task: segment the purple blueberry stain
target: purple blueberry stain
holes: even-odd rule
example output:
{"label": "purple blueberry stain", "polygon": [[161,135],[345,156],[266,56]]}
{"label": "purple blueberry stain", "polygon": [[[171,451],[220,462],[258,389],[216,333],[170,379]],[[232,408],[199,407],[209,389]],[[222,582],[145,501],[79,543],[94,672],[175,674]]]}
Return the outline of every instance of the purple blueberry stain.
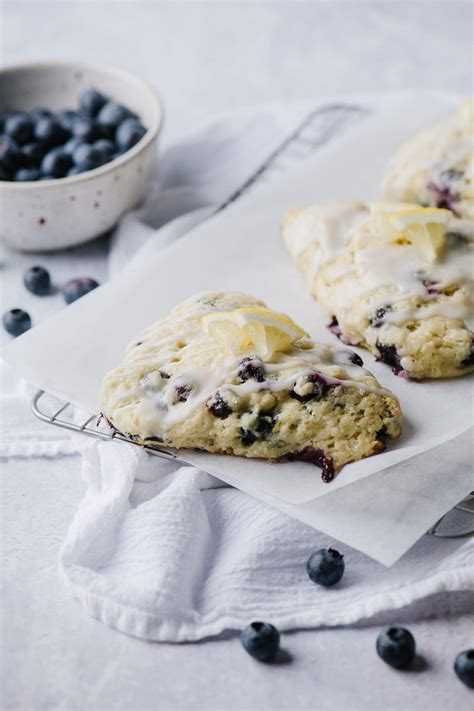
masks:
{"label": "purple blueberry stain", "polygon": [[462,177],[463,173],[454,169],[450,169],[442,172],[436,181],[432,180],[427,184],[427,190],[434,194],[436,202],[436,206],[439,208],[451,210],[455,215],[459,216],[455,208],[455,204],[459,199],[459,195],[453,191],[453,183],[457,182]]}
{"label": "purple blueberry stain", "polygon": [[340,327],[337,319],[336,316],[332,316],[331,320],[327,325],[328,330],[334,335],[338,338],[341,339],[342,335],[342,331]]}
{"label": "purple blueberry stain", "polygon": [[265,373],[263,363],[258,357],[244,357],[239,364],[238,376],[242,382],[250,380],[254,380],[258,382],[264,382],[265,378]]}
{"label": "purple blueberry stain", "polygon": [[431,280],[426,279],[422,281],[422,282],[426,289],[428,294],[433,295],[439,294],[440,292],[439,286],[439,282],[438,282]]}
{"label": "purple blueberry stain", "polygon": [[335,478],[335,470],[334,463],[331,457],[325,454],[322,450],[311,447],[308,446],[297,452],[291,453],[286,456],[287,461],[300,461],[312,464],[322,469],[321,478],[324,483],[329,483]]}
{"label": "purple blueberry stain", "polygon": [[177,402],[186,402],[188,399],[193,389],[192,385],[187,384],[179,385],[175,386],[175,398]]}

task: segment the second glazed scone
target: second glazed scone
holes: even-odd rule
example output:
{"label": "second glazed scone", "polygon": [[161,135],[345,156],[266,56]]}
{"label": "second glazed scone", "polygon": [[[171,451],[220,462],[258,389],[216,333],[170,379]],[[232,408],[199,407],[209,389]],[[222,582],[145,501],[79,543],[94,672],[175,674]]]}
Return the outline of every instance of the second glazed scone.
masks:
{"label": "second glazed scone", "polygon": [[474,100],[465,102],[455,114],[413,136],[409,141],[400,147],[389,164],[383,185],[383,192],[386,199],[416,202],[420,205],[451,209],[457,217],[474,221]]}
{"label": "second glazed scone", "polygon": [[105,376],[101,399],[103,412],[114,428],[141,444],[179,448],[198,448],[206,451],[275,460],[286,458],[311,462],[321,467],[323,479],[328,482],[343,464],[383,451],[387,439],[399,437],[401,430],[401,414],[397,398],[381,387],[372,375],[363,368],[361,359],[349,350],[314,343],[288,318],[267,310],[263,302],[241,293],[211,292],[193,296],[151,327],[129,347],[123,364]]}
{"label": "second glazed scone", "polygon": [[347,343],[366,347],[380,360],[391,366],[396,374],[422,379],[460,376],[474,370],[473,337],[473,269],[474,227],[470,222],[454,219],[449,211],[425,209],[408,204],[372,203],[370,208],[362,203],[335,202],[290,212],[283,221],[283,235],[288,250],[305,276],[310,290],[328,316],[330,330]]}

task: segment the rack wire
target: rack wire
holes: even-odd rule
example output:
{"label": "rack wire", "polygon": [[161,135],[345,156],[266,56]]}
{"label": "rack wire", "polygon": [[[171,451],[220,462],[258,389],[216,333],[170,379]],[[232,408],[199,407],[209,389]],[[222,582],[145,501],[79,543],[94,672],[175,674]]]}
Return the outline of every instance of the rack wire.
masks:
{"label": "rack wire", "polygon": [[[31,402],[32,413],[40,420],[48,424],[91,437],[106,441],[119,441],[134,445],[146,450],[150,455],[178,463],[182,462],[175,451],[141,445],[131,440],[115,430],[102,420],[101,415],[96,414],[80,417],[73,405],[69,402],[64,402],[50,396],[44,390],[39,390],[34,395]],[[426,533],[437,538],[450,539],[468,537],[474,535],[474,528],[450,533],[442,531],[443,526],[452,512],[448,512],[445,516],[441,517]],[[465,499],[455,506],[453,510],[474,517],[474,492],[471,492]],[[50,397],[50,405],[46,404]]]}

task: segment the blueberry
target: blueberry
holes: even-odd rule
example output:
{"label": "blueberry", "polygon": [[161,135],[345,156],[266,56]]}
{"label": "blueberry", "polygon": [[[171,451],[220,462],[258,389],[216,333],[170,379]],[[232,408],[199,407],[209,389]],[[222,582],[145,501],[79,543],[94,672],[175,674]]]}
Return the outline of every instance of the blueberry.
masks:
{"label": "blueberry", "polygon": [[252,657],[260,661],[266,662],[273,660],[279,651],[280,635],[278,631],[272,624],[264,622],[253,622],[241,631],[241,641],[244,648]]}
{"label": "blueberry", "polygon": [[362,359],[359,355],[355,353],[351,353],[350,357],[349,359],[351,363],[360,367],[363,367],[364,364]]}
{"label": "blueberry", "polygon": [[27,144],[22,147],[22,152],[26,162],[30,165],[39,166],[44,156],[47,151],[47,147],[42,144],[38,142],[33,142]]}
{"label": "blueberry", "polygon": [[70,135],[70,132],[63,128],[59,122],[53,118],[42,118],[35,124],[34,135],[36,140],[44,143],[51,147],[62,145],[67,140]]}
{"label": "blueberry", "polygon": [[100,129],[94,120],[87,117],[77,117],[72,124],[72,132],[73,136],[77,137],[86,142],[92,142],[100,137]]}
{"label": "blueberry", "polygon": [[84,171],[91,170],[98,167],[103,164],[103,153],[93,145],[83,143],[76,148],[73,153],[74,164]]}
{"label": "blueberry", "polygon": [[399,669],[407,668],[413,661],[415,657],[415,641],[412,634],[406,628],[396,627],[389,627],[381,632],[378,637],[376,643],[376,649],[380,658],[392,667]]}
{"label": "blueberry", "polygon": [[392,367],[392,371],[396,374],[403,371],[403,369],[401,365],[401,361],[395,346],[381,343],[377,340],[376,345],[377,349],[380,355],[375,359]]}
{"label": "blueberry", "polygon": [[343,556],[334,549],[331,548],[327,549],[320,549],[311,554],[306,567],[308,575],[313,582],[325,587],[329,587],[339,582],[343,575],[345,566]]}
{"label": "blueberry", "polygon": [[43,266],[36,265],[27,270],[24,276],[24,286],[32,293],[39,296],[50,294],[51,284],[49,272]]}
{"label": "blueberry", "polygon": [[112,141],[103,138],[98,140],[93,144],[96,149],[101,152],[102,158],[102,164],[110,161],[114,155],[115,151],[115,147]]}
{"label": "blueberry", "polygon": [[186,384],[184,385],[179,385],[175,387],[175,398],[177,402],[186,402],[190,395],[193,389],[192,385]]}
{"label": "blueberry", "polygon": [[220,419],[224,419],[228,417],[232,412],[232,410],[222,396],[218,390],[207,402],[206,405],[209,411],[216,417]]}
{"label": "blueberry", "polygon": [[74,166],[68,171],[67,176],[67,177],[71,177],[82,173],[86,171],[84,169],[77,166]]}
{"label": "blueberry", "polygon": [[62,147],[64,151],[65,152],[72,156],[74,152],[75,149],[79,146],[84,144],[84,140],[78,137],[74,136],[68,140]]}
{"label": "blueberry", "polygon": [[14,172],[21,167],[25,159],[15,141],[7,135],[0,135],[0,165],[9,172]]}
{"label": "blueberry", "polygon": [[64,177],[72,166],[72,157],[64,151],[62,147],[57,147],[49,151],[42,160],[41,169],[43,175],[49,175],[55,178],[60,178]]}
{"label": "blueberry", "polygon": [[3,318],[3,325],[6,331],[11,335],[16,337],[20,335],[31,328],[31,319],[28,313],[22,309],[16,308],[4,313]]}
{"label": "blueberry", "polygon": [[39,170],[33,167],[31,168],[22,168],[17,171],[15,175],[15,182],[24,182],[37,181],[40,175]]}
{"label": "blueberry", "polygon": [[119,125],[115,135],[115,140],[118,147],[123,151],[127,151],[140,141],[147,131],[142,124],[137,120],[132,118],[128,118]]}
{"label": "blueberry", "polygon": [[56,115],[57,122],[61,125],[63,129],[70,133],[72,132],[73,124],[74,122],[79,116],[78,112],[71,110],[63,110]]}
{"label": "blueberry", "polygon": [[17,142],[17,143],[22,144],[26,143],[31,140],[33,133],[33,122],[28,114],[23,112],[19,112],[8,117],[5,122],[4,129],[5,133]]}
{"label": "blueberry", "polygon": [[314,400],[320,400],[328,391],[337,386],[337,384],[330,383],[320,374],[316,372],[311,372],[306,375],[298,378],[292,391],[290,391],[290,397],[304,403]]}
{"label": "blueberry", "polygon": [[91,89],[86,91],[81,95],[80,100],[80,107],[84,113],[90,116],[95,117],[105,104],[106,104],[107,100],[101,93],[93,89]]}
{"label": "blueberry", "polygon": [[63,295],[67,304],[71,303],[88,293],[99,286],[97,281],[88,277],[81,277],[70,280],[63,289]]}
{"label": "blueberry", "polygon": [[36,108],[29,112],[30,119],[35,123],[41,119],[44,118],[50,118],[52,117],[52,113],[48,109],[40,108]]}
{"label": "blueberry", "polygon": [[265,378],[265,373],[263,363],[260,358],[256,357],[245,357],[240,361],[238,375],[241,381],[244,382],[248,380],[255,380],[258,382],[264,382]]}
{"label": "blueberry", "polygon": [[98,114],[97,119],[98,122],[108,136],[112,136],[115,132],[118,126],[126,119],[131,117],[131,112],[126,107],[114,102],[107,102],[101,109]]}
{"label": "blueberry", "polygon": [[242,443],[247,446],[251,445],[257,441],[264,441],[272,431],[275,424],[275,419],[270,415],[266,415],[260,414],[257,419],[255,426],[251,430],[247,430],[241,427],[239,432]]}
{"label": "blueberry", "polygon": [[458,654],[455,660],[454,666],[454,670],[459,679],[467,686],[472,689],[474,688],[474,648],[470,648]]}

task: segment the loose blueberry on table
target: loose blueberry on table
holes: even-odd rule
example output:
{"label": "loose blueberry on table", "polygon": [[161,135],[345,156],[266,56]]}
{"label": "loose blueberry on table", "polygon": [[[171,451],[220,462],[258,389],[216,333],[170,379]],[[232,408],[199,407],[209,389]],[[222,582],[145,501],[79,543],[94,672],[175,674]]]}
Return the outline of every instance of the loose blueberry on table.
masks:
{"label": "loose blueberry on table", "polygon": [[247,626],[241,633],[241,641],[244,648],[252,657],[260,661],[267,662],[273,660],[278,652],[280,640],[280,635],[277,629],[270,623],[256,621]]}
{"label": "loose blueberry on table", "polygon": [[24,283],[26,288],[32,293],[40,296],[49,294],[51,289],[51,282],[49,272],[44,267],[37,265],[28,269],[24,276]]}
{"label": "loose blueberry on table", "polygon": [[88,293],[99,286],[97,281],[88,277],[81,277],[70,280],[63,289],[63,295],[67,304],[71,303]]}
{"label": "loose blueberry on table", "polygon": [[325,587],[329,587],[334,585],[340,581],[344,573],[345,566],[343,556],[334,549],[330,548],[328,549],[320,549],[314,552],[307,561],[307,571],[308,575],[313,582]]}
{"label": "loose blueberry on table", "polygon": [[0,181],[28,182],[69,177],[100,167],[129,150],[141,140],[147,130],[140,121],[127,107],[112,101],[95,89],[89,89],[80,96],[80,105],[77,110],[65,109],[55,113],[43,108],[34,109],[30,112],[10,111],[0,115]]}
{"label": "loose blueberry on table", "polygon": [[5,330],[11,335],[15,337],[20,335],[30,329],[32,324],[29,314],[26,311],[16,308],[4,313],[3,318],[3,325]]}
{"label": "loose blueberry on table", "polygon": [[457,655],[454,665],[454,670],[459,679],[469,688],[474,689],[474,647],[463,651]]}
{"label": "loose blueberry on table", "polygon": [[377,653],[381,659],[391,666],[397,669],[404,669],[410,666],[415,657],[415,641],[413,636],[407,629],[400,627],[389,627],[381,632],[378,637],[376,643],[376,647]]}

